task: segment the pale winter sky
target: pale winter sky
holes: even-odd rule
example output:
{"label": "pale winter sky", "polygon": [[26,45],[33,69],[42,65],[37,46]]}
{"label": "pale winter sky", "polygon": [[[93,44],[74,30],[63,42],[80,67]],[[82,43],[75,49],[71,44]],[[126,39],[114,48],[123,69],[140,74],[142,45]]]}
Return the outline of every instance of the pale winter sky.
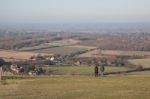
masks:
{"label": "pale winter sky", "polygon": [[150,22],[150,0],[0,0],[0,22]]}

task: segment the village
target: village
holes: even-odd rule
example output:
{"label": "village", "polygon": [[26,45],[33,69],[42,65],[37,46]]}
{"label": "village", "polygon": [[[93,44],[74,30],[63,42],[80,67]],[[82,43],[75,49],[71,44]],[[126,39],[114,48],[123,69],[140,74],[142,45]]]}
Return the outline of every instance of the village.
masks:
{"label": "village", "polygon": [[[1,70],[1,74],[4,76],[23,75],[30,75],[34,76],[39,75],[45,75],[58,74],[53,72],[52,70],[48,70],[46,69],[47,67],[68,66],[75,66],[79,67],[86,66],[84,67],[88,66],[93,67],[97,64],[103,64],[105,66],[111,66],[111,67],[115,66],[133,68],[137,67],[132,64],[128,63],[127,60],[130,57],[122,56],[121,57],[109,55],[104,55],[100,57],[82,57],[78,57],[76,56],[85,53],[90,50],[86,50],[88,51],[77,52],[69,55],[58,55],[52,56],[46,55],[48,56],[43,56],[39,54],[36,56],[29,57],[31,58],[27,60],[17,61],[8,62],[1,58],[0,61]],[[140,66],[137,68],[142,68],[142,66]],[[94,71],[93,69],[93,73],[94,75]]]}

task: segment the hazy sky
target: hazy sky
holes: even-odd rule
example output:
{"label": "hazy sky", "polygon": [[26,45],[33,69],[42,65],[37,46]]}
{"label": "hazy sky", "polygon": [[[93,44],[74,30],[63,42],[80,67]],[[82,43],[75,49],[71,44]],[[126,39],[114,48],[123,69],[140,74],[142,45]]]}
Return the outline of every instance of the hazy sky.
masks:
{"label": "hazy sky", "polygon": [[0,0],[0,22],[150,22],[150,0]]}

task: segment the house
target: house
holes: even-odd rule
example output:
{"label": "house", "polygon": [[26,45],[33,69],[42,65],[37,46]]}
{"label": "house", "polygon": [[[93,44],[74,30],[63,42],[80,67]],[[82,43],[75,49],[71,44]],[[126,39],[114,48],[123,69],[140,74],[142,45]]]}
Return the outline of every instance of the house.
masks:
{"label": "house", "polygon": [[53,61],[56,59],[53,57],[51,57],[50,60]]}
{"label": "house", "polygon": [[14,72],[19,73],[20,71],[20,69],[17,64],[12,64],[10,67],[10,69]]}

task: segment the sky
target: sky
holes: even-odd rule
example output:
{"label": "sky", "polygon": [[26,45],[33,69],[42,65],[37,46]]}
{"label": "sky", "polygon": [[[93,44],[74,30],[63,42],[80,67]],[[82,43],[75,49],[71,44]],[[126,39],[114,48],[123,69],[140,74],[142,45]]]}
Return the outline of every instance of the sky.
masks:
{"label": "sky", "polygon": [[150,0],[0,0],[0,22],[27,22],[43,23],[72,22],[150,22]]}

